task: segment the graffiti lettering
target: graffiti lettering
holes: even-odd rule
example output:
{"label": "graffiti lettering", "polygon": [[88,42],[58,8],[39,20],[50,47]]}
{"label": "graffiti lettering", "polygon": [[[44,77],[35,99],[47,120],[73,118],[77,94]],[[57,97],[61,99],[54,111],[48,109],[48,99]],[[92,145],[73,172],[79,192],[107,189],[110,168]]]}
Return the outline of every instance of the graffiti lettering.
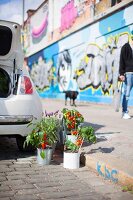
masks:
{"label": "graffiti lettering", "polygon": [[72,0],[68,2],[61,10],[61,23],[60,32],[62,32],[67,29],[71,27],[72,26],[74,22],[76,17],[77,17],[77,9],[74,4],[74,0]]}
{"label": "graffiti lettering", "polygon": [[36,87],[41,91],[43,91],[45,89],[50,87],[51,80],[53,76],[52,67],[53,64],[52,61],[50,61],[46,63],[45,62],[42,57],[39,57],[38,62],[33,64],[32,66],[31,73],[31,77]]}
{"label": "graffiti lettering", "polygon": [[113,170],[109,170],[106,165],[102,164],[99,164],[99,162],[97,162],[97,167],[96,167],[98,174],[104,177],[106,178],[104,179],[108,179],[116,183],[117,181],[118,183],[118,178],[115,177],[118,175],[118,171],[114,169]]}
{"label": "graffiti lettering", "polygon": [[102,49],[97,45],[99,44],[88,44],[88,46],[86,52],[86,57],[82,58],[81,62],[80,62],[78,67],[76,68],[76,72],[75,76],[77,81],[78,87],[82,90],[86,89],[87,87],[91,86],[95,89],[97,89],[100,85],[101,87],[103,92],[109,94],[109,90],[112,84],[113,92],[117,91],[118,87],[119,66],[120,51],[122,46],[128,41],[129,35],[126,31],[126,33],[122,33],[118,36],[111,38],[110,39],[108,43],[104,44]]}

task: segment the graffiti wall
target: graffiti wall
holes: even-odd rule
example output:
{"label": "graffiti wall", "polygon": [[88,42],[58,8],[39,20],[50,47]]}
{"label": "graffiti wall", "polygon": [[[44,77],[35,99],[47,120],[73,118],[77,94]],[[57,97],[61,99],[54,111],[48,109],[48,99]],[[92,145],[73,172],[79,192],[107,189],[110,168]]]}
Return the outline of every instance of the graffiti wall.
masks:
{"label": "graffiti wall", "polygon": [[93,19],[94,13],[94,5],[95,1],[93,0],[48,0],[47,2],[42,5],[30,19],[25,26],[25,37],[30,37],[30,39],[28,38],[29,42],[25,41],[24,47],[26,56],[29,56],[39,51],[49,45],[63,38],[73,32],[87,25]]}
{"label": "graffiti wall", "polygon": [[[109,103],[112,101],[112,94],[118,90],[119,84],[118,80],[119,70],[119,64],[120,52],[121,48],[125,43],[129,41],[131,33],[133,30],[133,12],[132,14],[133,5],[118,12],[111,16],[89,26],[50,46],[46,48],[34,55],[29,58],[28,63],[29,64],[32,78],[41,96],[45,97],[64,98],[63,91],[68,90],[78,90],[80,95],[78,100],[87,101]],[[132,105],[133,94],[131,94],[131,99],[129,103]]]}
{"label": "graffiti wall", "polygon": [[[45,46],[44,44],[46,43],[47,45],[48,35],[48,19],[49,13],[48,15],[49,8],[48,3],[45,3],[31,18],[29,23],[27,34],[30,33],[29,36],[29,44],[27,46],[26,52],[27,54],[31,54],[37,52]],[[26,47],[26,44],[25,45]]]}

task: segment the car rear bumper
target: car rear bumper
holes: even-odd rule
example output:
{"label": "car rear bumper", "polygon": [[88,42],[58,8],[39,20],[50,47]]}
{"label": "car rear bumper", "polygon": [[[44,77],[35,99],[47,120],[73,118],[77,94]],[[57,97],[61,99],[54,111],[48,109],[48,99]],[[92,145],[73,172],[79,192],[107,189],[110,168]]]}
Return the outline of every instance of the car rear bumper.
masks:
{"label": "car rear bumper", "polygon": [[33,116],[31,115],[14,115],[10,116],[12,115],[8,115],[2,116],[0,114],[0,125],[17,125],[26,124],[30,123],[33,119]]}
{"label": "car rear bumper", "polygon": [[42,117],[42,113],[43,111],[41,103],[39,99],[36,95],[10,95],[9,97],[4,99],[0,99],[0,116],[26,116],[33,115],[35,118],[40,119]]}

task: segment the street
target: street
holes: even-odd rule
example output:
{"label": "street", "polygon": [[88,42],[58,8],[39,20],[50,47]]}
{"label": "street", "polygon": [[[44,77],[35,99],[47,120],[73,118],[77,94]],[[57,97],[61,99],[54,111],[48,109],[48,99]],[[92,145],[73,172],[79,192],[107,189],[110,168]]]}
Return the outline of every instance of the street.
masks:
{"label": "street", "polygon": [[115,200],[119,199],[124,200],[128,200],[132,199],[132,195],[127,192],[125,193],[122,192],[120,187],[115,185],[108,181],[103,179],[93,172],[86,167],[82,166],[77,170],[68,170],[63,168],[62,163],[62,156],[61,152],[55,152],[53,159],[50,165],[40,166],[36,163],[36,159],[35,152],[29,153],[23,152],[19,152],[14,138],[0,137],[0,200],[28,200],[55,199],[68,200],[66,199],[75,200],[107,200],[111,199]]}

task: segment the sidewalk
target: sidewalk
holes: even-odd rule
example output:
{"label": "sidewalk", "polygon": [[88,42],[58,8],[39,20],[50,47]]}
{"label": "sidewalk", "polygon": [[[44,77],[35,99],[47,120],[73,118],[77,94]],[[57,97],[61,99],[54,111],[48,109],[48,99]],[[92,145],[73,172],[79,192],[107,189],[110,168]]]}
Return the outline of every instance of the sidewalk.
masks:
{"label": "sidewalk", "polygon": [[[82,113],[85,119],[85,123],[90,125],[94,127],[97,138],[97,143],[90,145],[85,145],[82,149],[81,160],[87,167],[92,169],[105,178],[110,180],[110,181],[124,185],[133,185],[133,118],[129,120],[125,120],[121,118],[121,112],[116,113],[111,105],[96,104],[92,103],[77,102],[77,106],[75,109]],[[72,109],[75,107],[70,107],[68,101],[68,106],[65,106],[64,101],[62,100],[46,99],[42,99],[43,109],[49,112],[55,111],[59,109],[60,110],[65,107]],[[133,107],[130,107],[130,115],[133,116]]]}

